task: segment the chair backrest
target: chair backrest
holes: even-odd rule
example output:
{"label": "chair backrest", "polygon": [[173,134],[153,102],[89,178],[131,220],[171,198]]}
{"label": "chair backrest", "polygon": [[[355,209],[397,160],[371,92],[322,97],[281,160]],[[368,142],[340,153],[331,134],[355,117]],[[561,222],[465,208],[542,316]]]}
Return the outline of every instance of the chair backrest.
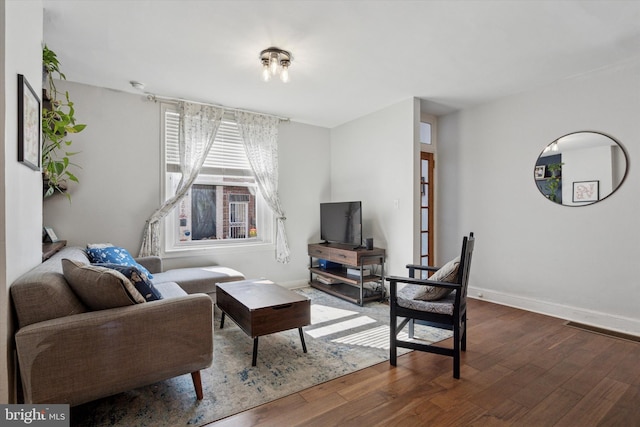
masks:
{"label": "chair backrest", "polygon": [[466,301],[470,268],[475,240],[474,234],[472,231],[467,238],[467,235],[463,239],[460,261],[458,272],[457,283],[461,284],[461,289],[459,293],[460,303],[460,308],[463,309],[466,307]]}

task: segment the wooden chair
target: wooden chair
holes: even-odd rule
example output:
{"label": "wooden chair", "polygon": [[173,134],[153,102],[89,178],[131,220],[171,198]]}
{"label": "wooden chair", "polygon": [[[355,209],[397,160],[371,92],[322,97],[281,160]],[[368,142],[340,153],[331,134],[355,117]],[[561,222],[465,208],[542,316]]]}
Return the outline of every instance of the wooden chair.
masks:
{"label": "wooden chair", "polygon": [[[458,269],[453,282],[445,282],[416,278],[414,273],[424,271],[433,272],[438,271],[438,267],[415,265],[411,264],[407,265],[410,277],[403,277],[389,276],[385,278],[390,284],[390,364],[396,367],[398,347],[434,353],[453,357],[453,378],[460,379],[460,351],[466,351],[466,334],[467,306],[466,302],[469,272],[475,239],[473,233],[468,236],[464,236]],[[408,324],[409,339],[413,339],[415,319],[426,322],[431,326],[453,330],[453,348],[449,348],[410,341],[399,340],[397,334]],[[406,292],[398,289],[398,283],[452,289],[451,294],[439,300],[433,301],[413,300],[409,293],[416,287],[406,287]],[[403,318],[399,324],[397,318]]]}

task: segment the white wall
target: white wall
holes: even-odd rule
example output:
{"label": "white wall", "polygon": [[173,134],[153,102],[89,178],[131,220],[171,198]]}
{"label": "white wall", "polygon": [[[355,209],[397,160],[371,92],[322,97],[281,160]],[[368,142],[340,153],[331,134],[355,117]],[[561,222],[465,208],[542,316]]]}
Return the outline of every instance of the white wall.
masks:
{"label": "white wall", "polygon": [[[88,126],[83,132],[74,136],[73,149],[81,152],[74,160],[83,167],[76,172],[81,183],[71,188],[72,202],[63,197],[48,198],[44,203],[44,223],[53,227],[58,237],[68,240],[70,245],[82,246],[92,242],[110,242],[124,247],[136,256],[139,250],[144,222],[160,203],[160,106],[141,96],[69,82],[59,82],[59,88],[68,90],[76,108],[76,118]],[[308,280],[306,243],[319,241],[319,204],[324,195],[329,194],[329,130],[322,128],[291,122],[279,125],[279,191],[287,219],[286,225],[291,253],[291,262],[285,265],[276,263],[274,246],[262,249],[218,251],[206,256],[186,256],[164,259],[165,268],[212,264],[218,264],[237,269],[249,277],[266,277],[286,286],[299,286]]]}
{"label": "white wall", "polygon": [[[441,246],[450,252],[458,248],[461,234],[474,231],[478,237],[471,271],[470,295],[483,294],[485,299],[640,335],[640,290],[636,260],[640,258],[640,247],[636,244],[640,238],[640,178],[633,164],[640,152],[640,65],[630,69],[614,68],[574,79],[440,118],[437,169],[439,184],[439,234]],[[535,188],[533,170],[537,157],[545,146],[560,136],[584,129],[610,134],[626,148],[630,161],[630,168],[626,179],[617,192],[602,202],[584,207],[564,207],[545,200]]]}
{"label": "white wall", "polygon": [[0,334],[2,345],[0,353],[0,403],[15,402],[14,388],[13,331],[12,314],[9,303],[9,286],[20,275],[41,262],[41,249],[42,212],[41,195],[42,181],[41,174],[17,162],[17,74],[24,74],[36,92],[41,87],[42,75],[41,49],[43,14],[41,1],[31,1],[27,2],[11,0],[0,2],[0,76],[3,83],[0,111],[0,126],[3,148],[0,152],[0,188],[4,189],[0,198],[0,269],[3,273],[0,277]]}
{"label": "white wall", "polygon": [[136,255],[139,249],[144,222],[153,211],[160,198],[160,119],[159,104],[148,101],[143,97],[105,89],[61,81],[56,83],[60,91],[68,91],[75,108],[78,122],[88,124],[84,131],[71,137],[72,143],[70,150],[80,152],[71,159],[82,167],[73,171],[81,183],[70,183],[71,202],[59,194],[44,200],[44,224],[53,228],[59,238],[68,240],[68,245],[84,245],[91,242],[111,242],[123,246]]}
{"label": "white wall", "polygon": [[360,200],[363,204],[363,237],[374,237],[374,246],[384,248],[387,252],[386,272],[390,274],[406,274],[405,265],[414,261],[417,239],[413,230],[416,226],[417,180],[419,164],[419,100],[412,98],[337,127],[331,130],[331,197],[322,201],[341,201]]}

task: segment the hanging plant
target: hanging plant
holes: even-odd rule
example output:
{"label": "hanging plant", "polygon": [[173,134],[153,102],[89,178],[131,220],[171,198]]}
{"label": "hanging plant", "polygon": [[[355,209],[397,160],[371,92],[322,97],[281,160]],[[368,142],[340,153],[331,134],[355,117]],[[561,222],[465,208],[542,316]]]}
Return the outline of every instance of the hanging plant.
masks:
{"label": "hanging plant", "polygon": [[66,76],[60,71],[60,64],[55,53],[45,45],[43,49],[43,92],[42,125],[43,141],[42,156],[43,194],[45,198],[50,196],[57,192],[64,194],[70,200],[70,196],[66,191],[68,181],[78,182],[77,177],[71,172],[70,167],[80,167],[70,161],[70,157],[78,153],[67,150],[73,142],[67,136],[80,132],[85,129],[86,124],[76,124],[74,105],[69,97],[69,93],[65,90],[63,98],[55,86],[55,79],[66,80]]}
{"label": "hanging plant", "polygon": [[546,187],[549,193],[548,197],[552,202],[561,203],[557,194],[561,184],[561,172],[563,163],[553,163],[546,166],[551,173],[551,177],[547,181]]}

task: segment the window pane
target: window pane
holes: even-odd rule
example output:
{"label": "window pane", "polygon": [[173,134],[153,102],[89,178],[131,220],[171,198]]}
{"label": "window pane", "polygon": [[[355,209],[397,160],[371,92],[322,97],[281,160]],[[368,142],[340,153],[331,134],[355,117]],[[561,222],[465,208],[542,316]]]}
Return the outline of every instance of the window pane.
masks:
{"label": "window pane", "polygon": [[429,231],[428,228],[429,223],[428,222],[428,209],[426,208],[422,208],[421,211],[421,231]]}
{"label": "window pane", "polygon": [[[425,266],[429,266],[429,257],[427,256],[425,256],[421,258],[421,265]],[[427,279],[428,277],[428,271],[421,271],[421,278],[423,279]]]}
{"label": "window pane", "polygon": [[428,233],[421,233],[422,244],[421,245],[421,256],[425,256],[428,255]]}
{"label": "window pane", "polygon": [[421,122],[420,125],[420,142],[423,143],[427,144],[431,144],[431,124],[429,123]]}
{"label": "window pane", "polygon": [[428,175],[429,169],[429,160],[423,160],[425,159],[421,160],[421,176],[423,181],[428,182],[428,178],[429,174]]}
{"label": "window pane", "polygon": [[421,195],[421,206],[424,207],[428,207],[429,203],[429,184],[424,183],[426,184],[422,184],[423,191]]}
{"label": "window pane", "polygon": [[216,239],[216,187],[211,185],[193,185],[191,190],[192,222],[192,240]]}

